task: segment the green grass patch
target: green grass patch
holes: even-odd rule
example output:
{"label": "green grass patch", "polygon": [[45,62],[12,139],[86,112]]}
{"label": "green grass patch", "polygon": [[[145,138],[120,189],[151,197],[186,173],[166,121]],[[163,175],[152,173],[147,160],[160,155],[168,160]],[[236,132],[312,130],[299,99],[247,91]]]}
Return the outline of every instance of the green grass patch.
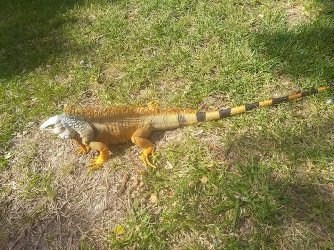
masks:
{"label": "green grass patch", "polygon": [[[147,1],[128,0],[124,1],[42,0],[20,1],[2,1],[0,12],[0,172],[4,187],[0,187],[2,212],[14,207],[10,192],[21,194],[28,210],[32,202],[43,198],[57,202],[63,198],[53,184],[56,179],[60,189],[63,171],[46,170],[47,159],[41,159],[41,166],[34,165],[35,150],[18,164],[16,155],[11,150],[15,145],[18,133],[36,128],[50,115],[60,113],[64,104],[89,104],[93,103],[142,105],[157,98],[164,107],[214,108],[235,106],[294,93],[298,90],[324,86],[334,79],[334,41],[333,4],[329,1],[312,0],[288,1],[250,0],[200,1],[178,0]],[[142,177],[144,191],[136,198],[128,209],[124,234],[114,234],[112,228],[99,234],[106,247],[116,248],[131,247],[142,249],[206,249],[329,248],[333,246],[333,154],[333,105],[325,101],[334,95],[331,89],[316,96],[275,107],[269,107],[228,119],[178,131],[181,138],[164,140],[163,147],[157,147],[156,170],[149,169]],[[85,249],[98,248],[100,240],[89,231],[78,231],[82,241],[75,245]],[[22,177],[23,170],[25,177],[15,191],[8,182]],[[61,238],[58,233],[46,240],[54,243]],[[28,212],[23,224],[35,223]],[[91,187],[100,182],[92,177],[87,182]],[[148,198],[153,194],[157,197],[157,203],[151,204]],[[67,175],[76,176],[77,167]],[[85,217],[85,225],[94,223]],[[7,222],[1,219],[1,226],[5,227]],[[81,201],[73,199],[74,207]],[[54,245],[66,249],[69,245]],[[96,218],[104,217],[102,211]],[[115,153],[121,157],[123,151]],[[76,217],[76,223],[82,221]]]}

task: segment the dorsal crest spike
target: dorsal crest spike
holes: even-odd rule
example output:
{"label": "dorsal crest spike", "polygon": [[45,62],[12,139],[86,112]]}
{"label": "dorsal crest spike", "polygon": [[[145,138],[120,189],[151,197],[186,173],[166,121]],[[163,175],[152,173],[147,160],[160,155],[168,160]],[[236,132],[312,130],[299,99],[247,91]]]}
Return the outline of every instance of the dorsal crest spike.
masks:
{"label": "dorsal crest spike", "polygon": [[124,115],[146,115],[167,114],[190,113],[195,113],[197,110],[187,109],[183,109],[171,108],[163,109],[158,105],[157,101],[152,101],[146,106],[127,106],[123,105],[113,106],[104,106],[96,104],[90,105],[79,105],[75,107],[73,106],[69,106],[65,105],[63,109],[64,113],[71,115],[90,119],[99,118],[112,118],[113,116]]}
{"label": "dorsal crest spike", "polygon": [[64,105],[63,110],[63,112],[67,114],[71,114],[72,112],[72,105]]}

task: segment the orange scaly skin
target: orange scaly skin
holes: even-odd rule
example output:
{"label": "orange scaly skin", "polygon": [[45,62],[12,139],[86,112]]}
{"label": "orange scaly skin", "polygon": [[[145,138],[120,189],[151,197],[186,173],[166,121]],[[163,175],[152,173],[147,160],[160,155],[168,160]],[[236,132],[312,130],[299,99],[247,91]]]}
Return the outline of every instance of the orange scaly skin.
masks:
{"label": "orange scaly skin", "polygon": [[142,149],[141,156],[144,163],[154,168],[156,167],[149,161],[149,156],[153,154],[155,148],[152,143],[147,138],[152,131],[173,129],[201,122],[221,119],[245,112],[249,110],[264,106],[273,105],[292,100],[320,92],[334,86],[333,85],[328,86],[283,97],[271,99],[241,106],[214,111],[204,112],[200,112],[190,109],[161,109],[154,100],[146,106],[134,106],[102,107],[96,106],[80,107],[73,109],[70,107],[64,107],[64,114],[57,116],[51,118],[41,125],[41,129],[51,133],[56,134],[63,139],[71,139],[79,145],[79,149],[75,150],[79,155],[88,153],[91,148],[100,152],[99,156],[91,160],[90,171],[99,167],[108,159],[109,155],[108,145],[122,143],[127,141],[131,141]]}

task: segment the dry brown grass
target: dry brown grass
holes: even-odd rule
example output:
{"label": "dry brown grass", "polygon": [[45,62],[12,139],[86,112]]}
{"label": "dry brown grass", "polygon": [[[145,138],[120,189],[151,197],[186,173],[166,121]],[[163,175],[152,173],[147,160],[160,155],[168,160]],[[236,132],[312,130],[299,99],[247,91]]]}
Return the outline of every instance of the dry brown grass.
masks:
{"label": "dry brown grass", "polygon": [[298,25],[308,23],[311,21],[310,18],[310,13],[306,11],[303,5],[299,3],[293,3],[295,4],[288,5],[286,11],[286,18],[287,26],[288,28],[292,28]]}
{"label": "dry brown grass", "polygon": [[[59,139],[54,136],[42,132],[35,127],[17,134],[13,140],[12,146],[9,152],[10,156],[8,163],[9,167],[6,171],[2,171],[0,177],[2,185],[6,191],[2,193],[1,202],[2,207],[0,225],[3,230],[0,235],[1,248],[18,249],[24,249],[28,246],[37,249],[76,249],[80,246],[86,246],[95,248],[108,248],[107,242],[108,236],[116,226],[121,225],[125,222],[127,213],[135,199],[144,206],[150,207],[147,194],[142,182],[142,177],[137,170],[145,171],[139,156],[139,148],[129,143],[113,147],[110,159],[100,168],[88,174],[87,165],[90,159],[98,154],[92,150],[88,155],[78,157],[73,151],[76,147],[73,142]],[[151,137],[160,149],[167,145],[170,140],[180,141],[183,134],[180,129],[164,133],[153,133]],[[31,182],[33,175],[38,176],[35,183]],[[122,185],[127,175],[124,190]],[[42,185],[46,181],[51,181],[46,185]]]}
{"label": "dry brown grass", "polygon": [[[129,190],[126,188],[126,194],[118,194],[124,175],[129,173],[130,179],[126,185],[132,185],[140,180],[136,168],[136,164],[132,165],[129,159],[133,151],[119,157],[117,161],[120,165],[125,164],[115,171],[113,164],[118,164],[113,161],[106,162],[103,168],[88,174],[86,165],[96,152],[92,152],[83,157],[78,157],[73,153],[74,145],[69,141],[59,140],[34,128],[19,134],[13,139],[13,146],[10,151],[12,155],[9,163],[10,169],[1,173],[1,183],[6,190],[5,196],[1,198],[3,207],[1,223],[1,247],[12,249],[23,249],[29,247],[40,249],[44,248],[71,249],[76,248],[85,242],[89,245],[93,243],[94,248],[105,247],[105,238],[110,230],[124,221],[127,208],[130,204],[129,197]],[[46,190],[42,183],[49,173],[51,190]],[[39,176],[37,183],[31,183],[31,175]]]}

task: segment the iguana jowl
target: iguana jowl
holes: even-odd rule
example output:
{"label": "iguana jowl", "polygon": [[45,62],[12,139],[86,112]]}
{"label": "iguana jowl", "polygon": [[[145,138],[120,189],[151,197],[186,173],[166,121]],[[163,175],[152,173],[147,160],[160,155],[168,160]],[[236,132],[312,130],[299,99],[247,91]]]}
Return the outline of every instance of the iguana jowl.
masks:
{"label": "iguana jowl", "polygon": [[100,152],[100,155],[92,160],[90,171],[101,166],[109,158],[109,152],[108,145],[123,143],[130,140],[135,144],[144,150],[141,153],[142,161],[152,167],[156,167],[149,161],[149,156],[153,154],[155,148],[151,142],[147,138],[152,131],[161,130],[169,130],[201,122],[220,119],[239,114],[260,107],[277,104],[306,96],[320,92],[334,86],[333,85],[320,88],[283,97],[275,98],[232,108],[222,109],[216,111],[202,112],[190,109],[162,109],[152,101],[146,106],[132,106],[100,107],[90,106],[73,109],[70,107],[64,107],[64,113],[50,118],[40,126],[41,129],[50,133],[58,135],[61,139],[70,139],[79,144],[78,154],[87,153],[91,148]]}

